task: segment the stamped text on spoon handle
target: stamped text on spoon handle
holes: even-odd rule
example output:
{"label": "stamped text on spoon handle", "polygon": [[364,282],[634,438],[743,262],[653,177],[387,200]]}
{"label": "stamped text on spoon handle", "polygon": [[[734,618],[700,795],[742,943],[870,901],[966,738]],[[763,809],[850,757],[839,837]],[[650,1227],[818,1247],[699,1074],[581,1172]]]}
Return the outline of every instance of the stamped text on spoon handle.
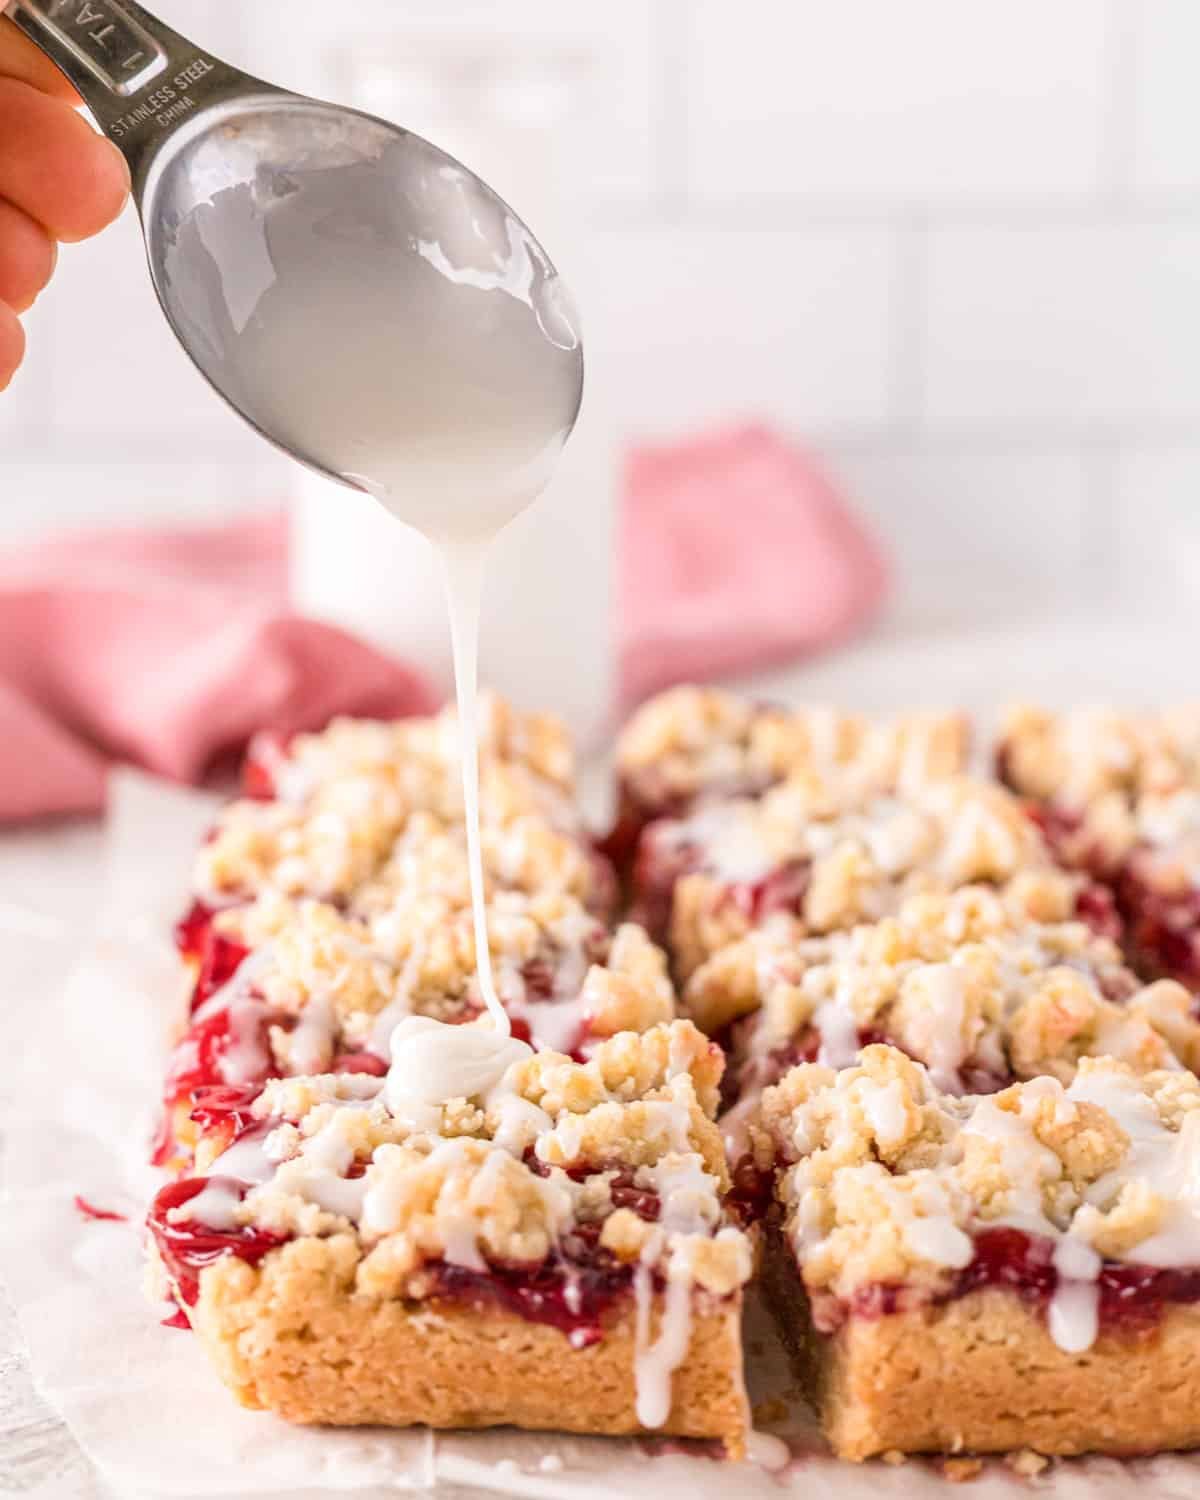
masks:
{"label": "stamped text on spoon handle", "polygon": [[102,84],[118,96],[127,97],[139,91],[167,67],[167,54],[146,28],[114,0],[21,0],[21,8],[71,52],[73,57]]}

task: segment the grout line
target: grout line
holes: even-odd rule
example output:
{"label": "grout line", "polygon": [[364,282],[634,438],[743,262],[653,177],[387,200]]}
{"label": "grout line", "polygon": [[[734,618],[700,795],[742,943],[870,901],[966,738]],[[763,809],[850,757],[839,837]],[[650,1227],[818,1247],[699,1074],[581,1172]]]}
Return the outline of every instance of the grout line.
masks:
{"label": "grout line", "polygon": [[1100,134],[1097,166],[1099,184],[1110,209],[1124,207],[1134,193],[1135,128],[1138,91],[1138,60],[1144,22],[1144,8],[1124,0],[1106,0],[1107,43],[1105,105]]}
{"label": "grout line", "polygon": [[1119,543],[1117,529],[1117,471],[1119,446],[1110,440],[1100,439],[1082,456],[1087,504],[1084,535],[1081,539],[1080,564],[1081,597],[1075,602],[1082,604],[1118,591],[1124,583],[1119,562]]}
{"label": "grout line", "polygon": [[[951,198],[792,197],[734,196],[723,199],[693,196],[686,190],[672,198],[672,219],[682,227],[698,231],[778,230],[853,231],[890,229],[901,223],[921,219],[929,229],[1054,230],[1064,228],[1105,228],[1115,226],[1200,225],[1200,190],[1161,188],[1109,196],[958,196]],[[595,227],[633,229],[654,227],[662,223],[661,202],[648,206],[641,201],[616,199],[600,206],[590,220]]]}
{"label": "grout line", "polygon": [[686,0],[657,0],[650,7],[650,41],[655,102],[653,126],[654,134],[654,173],[656,181],[655,205],[658,211],[658,222],[677,223],[686,217],[691,173],[689,146],[689,93],[688,82],[691,59],[691,17]]}
{"label": "grout line", "polygon": [[1173,430],[1125,432],[1117,425],[1100,434],[1093,430],[981,430],[952,433],[920,433],[909,438],[888,433],[808,432],[808,439],[830,452],[855,457],[912,457],[926,455],[932,458],[1009,457],[1039,457],[1075,454],[1087,456],[1112,452],[1159,452],[1200,455],[1200,435],[1195,424]]}
{"label": "grout line", "polygon": [[893,328],[890,402],[893,419],[891,437],[896,441],[914,441],[923,421],[925,358],[927,346],[928,258],[928,236],[923,215],[915,214],[896,228]]}
{"label": "grout line", "polygon": [[[836,456],[875,458],[928,456],[932,458],[1090,456],[1119,452],[1200,456],[1200,428],[1195,423],[1168,427],[1125,429],[1116,423],[1101,433],[1076,429],[976,429],[952,433],[910,432],[883,425],[872,429],[835,426],[805,428],[787,423],[809,446]],[[152,446],[140,445],[131,458],[129,444],[118,434],[101,441],[91,435],[82,440],[74,453],[64,452],[64,435],[60,431],[52,442],[6,445],[0,470],[9,478],[21,468],[38,469],[53,477],[72,477],[103,467],[116,473],[177,472],[180,441],[194,441],[186,437],[171,445],[169,434]],[[256,493],[271,489],[286,472],[283,463],[249,460],[241,453],[214,451],[210,444],[206,457],[193,467],[207,479],[230,475]],[[193,493],[187,484],[181,487],[184,494]]]}

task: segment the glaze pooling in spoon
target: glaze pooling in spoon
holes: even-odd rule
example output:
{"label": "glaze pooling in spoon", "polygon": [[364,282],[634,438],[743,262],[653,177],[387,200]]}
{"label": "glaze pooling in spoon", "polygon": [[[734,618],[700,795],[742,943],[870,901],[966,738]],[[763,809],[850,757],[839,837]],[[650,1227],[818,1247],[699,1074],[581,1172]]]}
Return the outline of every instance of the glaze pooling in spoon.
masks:
{"label": "glaze pooling in spoon", "polygon": [[452,159],[418,137],[364,119],[347,161],[331,163],[317,143],[314,165],[260,166],[251,179],[221,189],[181,220],[165,263],[166,284],[205,288],[187,300],[188,335],[206,375],[264,432],[317,466],[378,498],[392,513],[432,538],[466,540],[493,535],[532,501],[544,486],[579,408],[583,358],[569,297],[541,248],[501,199]]}

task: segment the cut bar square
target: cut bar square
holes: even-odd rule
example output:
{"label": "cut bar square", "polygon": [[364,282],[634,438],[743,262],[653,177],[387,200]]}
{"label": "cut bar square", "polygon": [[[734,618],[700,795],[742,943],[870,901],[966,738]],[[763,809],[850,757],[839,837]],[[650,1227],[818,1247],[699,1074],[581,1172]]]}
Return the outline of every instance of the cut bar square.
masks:
{"label": "cut bar square", "polygon": [[1005,717],[996,754],[997,772],[1004,782],[1029,800],[1030,810],[1063,862],[1110,884],[1124,922],[1129,956],[1145,973],[1171,977],[1200,992],[1200,705],[1192,704],[1157,712],[1130,713],[1093,709],[1057,713],[1033,706],[1013,707]]}
{"label": "cut bar square", "polygon": [[1189,1073],[1171,1070],[1141,1074],[1112,1059],[1083,1058],[1070,1085],[1042,1076],[989,1096],[951,1097],[934,1088],[923,1068],[892,1048],[872,1045],[853,1069],[800,1065],[766,1093],[753,1136],[760,1166],[775,1162],[777,1207],[768,1235],[765,1281],[784,1335],[835,1452],[855,1461],[886,1452],[992,1452],[1028,1447],[1047,1454],[1146,1452],[1194,1446],[1200,1439],[1200,1213],[1190,1186],[1200,1132],[1200,1083]]}
{"label": "cut bar square", "polygon": [[[149,1219],[156,1271],[238,1399],[300,1422],[452,1426],[507,1424],[600,1433],[656,1432],[720,1440],[731,1455],[742,1453],[748,1424],[740,1335],[741,1295],[751,1271],[751,1242],[724,1212],[729,1177],[713,1115],[722,1063],[719,1050],[687,1021],[608,1038],[586,1064],[510,1041],[514,1059],[488,1093],[413,1112],[388,1079],[346,1075],[275,1080],[251,1104],[225,1119],[211,1111],[197,1148],[199,1175],[171,1183],[159,1193]],[[483,1046],[496,1040],[485,1022],[431,1032],[474,1032]]]}

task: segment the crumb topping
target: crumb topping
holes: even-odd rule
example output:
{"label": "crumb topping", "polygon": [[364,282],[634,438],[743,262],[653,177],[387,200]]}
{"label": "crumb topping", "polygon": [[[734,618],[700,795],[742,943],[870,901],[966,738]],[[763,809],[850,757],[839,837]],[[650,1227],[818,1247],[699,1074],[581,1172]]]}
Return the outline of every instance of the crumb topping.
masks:
{"label": "crumb topping", "polygon": [[[296,736],[285,750],[271,749],[265,768],[276,796],[270,802],[242,797],[221,810],[212,836],[199,852],[193,877],[197,893],[215,902],[252,897],[265,888],[341,901],[376,877],[387,891],[408,873],[418,873],[444,886],[462,883],[452,847],[423,848],[435,831],[445,833],[450,845],[463,815],[456,718],[449,709],[432,718],[385,722],[339,719],[319,734]],[[491,698],[481,719],[480,804],[493,876],[517,887],[548,877],[584,895],[590,879],[578,813],[573,804],[573,757],[565,729],[551,717],[521,715],[499,699]],[[427,815],[405,843],[395,845],[416,815]],[[411,870],[414,850],[421,870]]]}
{"label": "crumb topping", "polygon": [[707,793],[756,792],[802,769],[854,768],[865,784],[883,787],[956,773],[965,765],[968,733],[965,718],[955,714],[910,714],[879,723],[823,706],[791,710],[757,704],[719,689],[685,686],[672,689],[648,701],[634,714],[619,737],[617,753],[619,773],[648,804],[670,806],[699,799]]}
{"label": "crumb topping", "polygon": [[1200,789],[1200,706],[1200,702],[1157,712],[1134,714],[1098,707],[1056,713],[1033,705],[1014,706],[1002,721],[1001,740],[1005,777],[1017,791],[1042,801],[1054,801],[1071,808],[1082,808],[1113,792],[1130,801],[1144,794],[1160,795],[1183,788]]}
{"label": "crumb topping", "polygon": [[776,1188],[786,1213],[785,1227],[808,1287],[847,1300],[870,1283],[944,1290],[973,1257],[973,1235],[985,1228],[1008,1225],[1055,1242],[1057,1263],[1076,1279],[1093,1282],[1103,1257],[1159,1267],[1200,1265],[1200,1211],[1192,1185],[1194,1153],[1200,1137],[1200,1083],[1188,1072],[1162,1071],[1140,1074],[1114,1058],[1082,1058],[1070,1086],[1043,1075],[993,1095],[956,1098],[937,1091],[925,1069],[891,1047],[866,1047],[857,1066],[837,1072],[817,1064],[800,1065],[765,1093],[754,1132],[758,1150],[777,1154],[784,1166]]}
{"label": "crumb topping", "polygon": [[1070,916],[1082,881],[1057,869],[1039,833],[1012,795],[996,785],[959,777],[931,783],[900,796],[863,796],[854,785],[841,781],[805,776],[791,778],[755,802],[743,799],[706,807],[688,818],[652,825],[643,843],[637,877],[651,890],[664,872],[681,871],[670,892],[670,938],[682,972],[686,978],[705,959],[779,909],[794,913],[810,933],[823,933],[883,918],[907,895],[986,881],[1004,888],[1013,904],[1042,921]]}
{"label": "crumb topping", "polygon": [[[603,868],[575,832],[563,832],[539,812],[519,811],[506,817],[492,798],[480,833],[486,895],[491,898],[497,890],[517,890],[529,894],[559,890],[587,904],[608,900],[599,873]],[[457,908],[470,907],[470,890],[465,831],[461,823],[451,823],[426,810],[413,813],[390,846],[389,856],[369,881],[353,893],[351,909],[366,917],[386,910],[409,898],[434,896]]]}
{"label": "crumb topping", "polygon": [[1200,1064],[1200,1028],[1189,993],[1173,980],[1143,985],[1124,964],[1117,946],[1080,922],[1042,923],[1031,921],[991,888],[969,887],[947,894],[927,893],[910,899],[884,921],[816,939],[798,937],[797,923],[776,923],[723,950],[694,974],[684,994],[687,1011],[709,1032],[754,1013],[733,1049],[743,1092],[787,1044],[815,1034],[820,1060],[841,1067],[854,1061],[863,1035],[882,1035],[927,1066],[937,1086],[960,1093],[985,1075],[993,1085],[1047,1074],[1069,1084],[1083,1056],[1116,1056],[1138,1072]]}
{"label": "crumb topping", "polygon": [[[340,1053],[367,1051],[385,1059],[392,1030],[406,1015],[465,1020],[484,1009],[476,972],[474,932],[470,910],[434,893],[422,896],[414,892],[364,916],[311,899],[290,899],[275,891],[263,892],[253,903],[218,914],[217,930],[252,949],[225,988],[212,997],[194,1019],[203,1024],[219,1009],[265,1007],[273,1069],[286,1073],[324,1072]],[[532,894],[507,889],[492,893],[487,911],[489,942],[498,992],[510,1015],[525,1024],[535,1044],[573,1053],[619,1032],[646,1029],[674,1018],[675,999],[664,956],[635,923],[622,924],[614,934],[572,895],[552,888]],[[239,1058],[261,1071],[261,1058],[235,1050],[221,1081],[251,1081],[238,1075]]]}
{"label": "crumb topping", "polygon": [[[386,1079],[333,1075],[273,1080],[252,1107],[256,1124],[208,1162],[205,1188],[168,1214],[170,1222],[222,1229],[240,1227],[351,1246],[353,1284],[359,1292],[382,1297],[420,1297],[427,1289],[421,1269],[433,1260],[484,1271],[490,1266],[534,1265],[570,1251],[569,1238],[594,1225],[598,1243],[618,1258],[670,1274],[675,1257],[685,1256],[692,1284],[723,1297],[750,1277],[749,1241],[725,1222],[721,1199],[729,1183],[712,1113],[721,1066],[720,1053],[687,1021],[676,1021],[640,1035],[623,1033],[602,1043],[586,1064],[549,1052],[519,1057],[485,1095],[447,1101],[426,1122],[395,1113]],[[618,1200],[616,1184],[637,1203],[654,1207],[635,1209]]]}
{"label": "crumb topping", "polygon": [[[452,706],[431,717],[413,717],[390,721],[338,717],[319,732],[297,734],[284,749],[271,749],[267,766],[277,796],[292,802],[305,802],[322,783],[347,775],[402,781],[408,771],[454,766],[457,759],[457,713]],[[495,694],[480,693],[478,723],[481,761],[520,766],[569,793],[574,785],[574,753],[564,724],[552,715],[522,713]],[[256,743],[251,754],[263,754],[263,747]]]}

